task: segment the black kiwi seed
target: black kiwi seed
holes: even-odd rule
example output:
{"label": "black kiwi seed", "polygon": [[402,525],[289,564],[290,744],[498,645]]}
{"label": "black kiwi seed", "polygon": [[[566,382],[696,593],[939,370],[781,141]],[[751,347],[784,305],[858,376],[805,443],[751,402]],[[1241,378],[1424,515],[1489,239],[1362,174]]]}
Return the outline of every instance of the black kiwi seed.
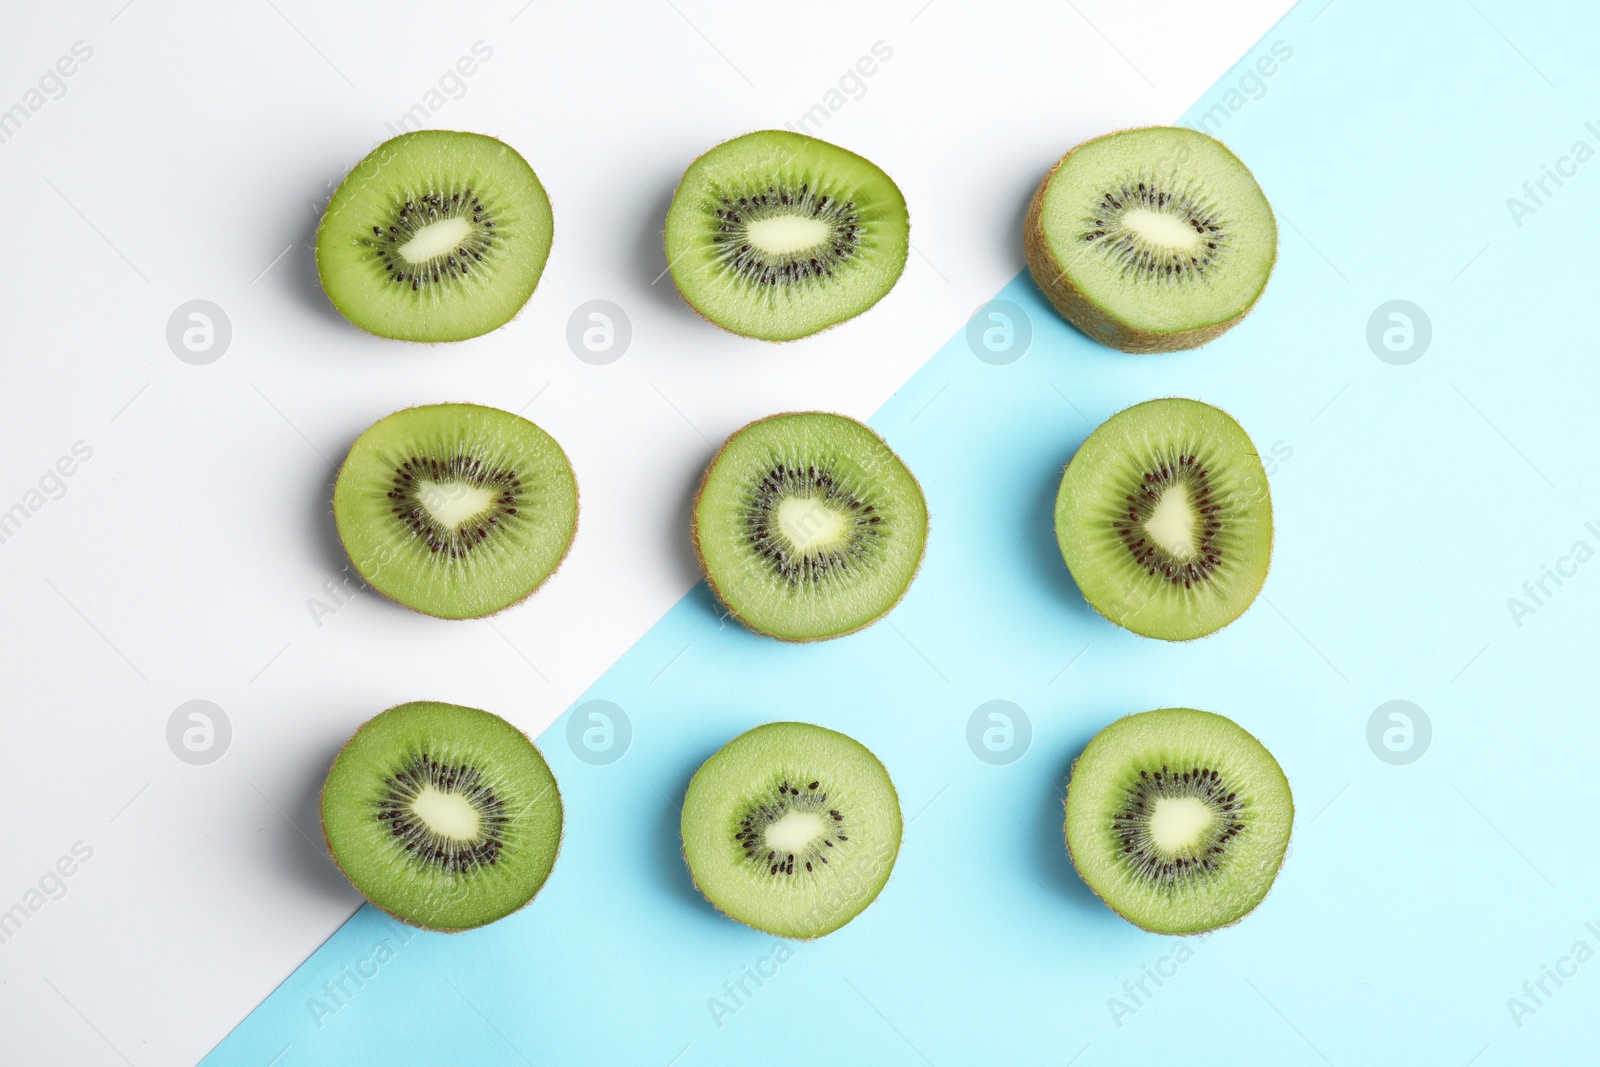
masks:
{"label": "black kiwi seed", "polygon": [[[1224,255],[1227,238],[1218,209],[1199,193],[1186,190],[1174,192],[1159,188],[1154,179],[1143,182],[1124,182],[1119,188],[1107,191],[1094,203],[1092,214],[1083,221],[1082,240],[1095,246],[1121,268],[1125,277],[1164,284],[1185,282],[1190,276],[1201,277]],[[1204,248],[1189,252],[1152,244],[1122,223],[1126,213],[1137,208],[1175,216],[1207,239]]]}
{"label": "black kiwi seed", "polygon": [[[465,764],[443,764],[420,753],[383,781],[388,792],[376,803],[378,820],[385,822],[407,852],[422,862],[454,873],[494,866],[502,852],[504,828],[509,821],[504,805],[475,768]],[[411,802],[428,786],[464,797],[477,811],[480,821],[478,838],[469,842],[439,836],[412,812]]]}
{"label": "black kiwi seed", "polygon": [[[818,854],[822,848],[834,848],[834,841],[849,841],[842,831],[843,816],[836,810],[825,808],[827,791],[819,791],[822,784],[819,779],[811,781],[805,791],[790,785],[787,780],[780,780],[773,788],[774,796],[758,796],[747,802],[745,814],[740,817],[734,838],[747,858],[770,875],[793,876],[802,865],[805,872],[815,872],[814,862],[828,863],[827,858]],[[763,841],[766,828],[794,811],[832,816],[832,831],[800,852],[786,852],[780,855],[776,850],[766,850],[764,860],[754,846]]]}
{"label": "black kiwi seed", "polygon": [[[460,453],[443,460],[430,456],[410,456],[395,468],[392,487],[386,496],[394,502],[391,510],[405,526],[433,552],[443,552],[451,558],[461,558],[487,542],[490,526],[498,526],[501,516],[516,516],[522,482],[516,471],[499,469],[487,470],[481,460]],[[453,528],[435,521],[421,495],[419,479],[497,490],[488,508],[477,516]]]}
{"label": "black kiwi seed", "polygon": [[[1223,506],[1212,497],[1213,488],[1208,471],[1194,454],[1184,453],[1175,457],[1151,460],[1140,479],[1128,485],[1123,493],[1127,509],[1112,525],[1135,563],[1150,575],[1187,588],[1210,579],[1223,562],[1223,551],[1218,539],[1222,524],[1219,513]],[[1184,560],[1175,558],[1142,532],[1165,491],[1173,487],[1182,487],[1188,494],[1192,506],[1201,517],[1197,531],[1198,544],[1194,556]]]}
{"label": "black kiwi seed", "polygon": [[[467,189],[447,194],[431,191],[396,201],[388,227],[372,226],[374,238],[362,241],[386,272],[402,283],[409,281],[414,292],[425,286],[456,281],[468,274],[467,256],[482,262],[485,253],[492,254],[494,221],[480,201]],[[399,254],[399,248],[426,226],[448,218],[464,218],[474,227],[454,250],[414,265]],[[419,201],[426,207],[425,212],[416,208]]]}
{"label": "black kiwi seed", "polygon": [[[877,537],[881,519],[875,508],[840,486],[830,472],[812,466],[802,468],[779,464],[755,483],[746,505],[745,540],[791,588],[803,582],[817,582],[834,573],[843,573],[869,551],[870,541]],[[818,553],[796,553],[778,527],[777,508],[788,497],[811,497],[820,494],[829,508],[849,513],[851,520],[844,534],[844,543],[830,551]]]}
{"label": "black kiwi seed", "polygon": [[[739,280],[756,287],[774,287],[812,283],[828,277],[858,254],[862,231],[854,201],[842,202],[829,196],[816,196],[803,182],[797,190],[787,185],[738,196],[736,201],[728,194],[719,195],[720,205],[708,202],[707,208],[719,221],[713,238],[724,266]],[[797,208],[801,214],[819,220],[828,225],[828,233],[817,246],[797,253],[769,254],[753,247],[748,238],[750,224],[774,216],[794,217]]]}
{"label": "black kiwi seed", "polygon": [[[1246,829],[1235,792],[1229,790],[1216,769],[1195,767],[1175,775],[1165,765],[1152,774],[1143,769],[1126,789],[1123,803],[1111,820],[1112,829],[1119,842],[1124,861],[1140,876],[1168,889],[1205,876],[1216,869],[1227,842]],[[1188,797],[1200,799],[1215,815],[1211,834],[1195,846],[1192,854],[1173,856],[1156,847],[1149,833],[1149,821],[1156,800]]]}

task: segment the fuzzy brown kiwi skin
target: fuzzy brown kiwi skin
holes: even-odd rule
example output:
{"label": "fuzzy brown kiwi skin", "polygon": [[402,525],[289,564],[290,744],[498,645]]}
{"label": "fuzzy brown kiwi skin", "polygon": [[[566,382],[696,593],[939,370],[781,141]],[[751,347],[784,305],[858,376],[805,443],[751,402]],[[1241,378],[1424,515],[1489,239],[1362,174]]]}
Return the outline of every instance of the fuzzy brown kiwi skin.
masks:
{"label": "fuzzy brown kiwi skin", "polygon": [[[712,575],[703,553],[698,525],[698,507],[712,472],[733,440],[745,431],[764,422],[796,415],[811,415],[818,414],[849,418],[834,412],[805,411],[778,413],[753,421],[730,435],[707,465],[691,505],[691,540],[696,557],[708,585],[725,610],[742,625],[753,632],[792,644],[805,644],[834,639],[860,632],[881,620],[898,606],[919,574],[925,555],[932,520],[930,515],[924,528],[922,549],[912,575],[895,600],[876,616],[847,631],[836,634],[806,638],[787,637],[766,630],[740,614],[724,596]],[[898,456],[882,437],[858,420],[850,419],[869,430],[892,455]],[[906,471],[920,495],[922,489],[914,474],[906,467]]]}
{"label": "fuzzy brown kiwi skin", "polygon": [[[1143,931],[1164,936],[1177,936],[1184,937],[1201,935],[1236,925],[1251,914],[1263,904],[1275,886],[1285,860],[1281,856],[1266,894],[1247,912],[1228,922],[1204,929],[1184,932],[1157,930],[1142,924],[1125,914],[1096,890],[1085,876],[1082,867],[1072,849],[1070,838],[1066,835],[1065,819],[1067,800],[1063,797],[1063,835],[1068,855],[1081,882],[1110,910],[1119,917]],[[1082,752],[1073,761],[1068,777],[1067,792],[1070,796],[1071,783],[1082,757]],[[1293,800],[1291,791],[1290,800],[1291,839],[1285,849],[1285,857],[1292,842]]]}
{"label": "fuzzy brown kiwi skin", "polygon": [[1127,353],[1148,354],[1186,350],[1203,346],[1226,332],[1247,317],[1265,292],[1265,285],[1248,307],[1228,321],[1187,331],[1161,332],[1135,330],[1113,319],[1086,297],[1069,279],[1063,266],[1049,247],[1042,224],[1043,201],[1049,186],[1062,165],[1079,149],[1107,138],[1139,128],[1118,130],[1083,142],[1061,157],[1044,177],[1033,195],[1024,223],[1024,249],[1031,276],[1053,306],[1079,330],[1100,343]]}
{"label": "fuzzy brown kiwi skin", "polygon": [[[455,934],[481,928],[481,926],[469,927],[446,927],[432,926],[400,915],[386,908],[381,904],[366,895],[343,867],[333,847],[327,831],[325,811],[326,792],[328,776],[325,774],[323,787],[319,792],[319,825],[327,856],[336,868],[367,902],[390,917],[403,924],[428,931]],[[555,857],[552,861],[552,875],[555,860],[559,859],[561,846],[564,842],[566,823],[563,804],[559,790],[559,784],[551,774],[552,785],[556,793],[556,801],[563,813],[561,830],[558,839]],[[329,773],[348,747],[377,716],[377,714],[361,725],[340,749],[329,766]],[[549,874],[546,879],[529,899],[515,909],[500,918],[507,918],[531,904],[548,881]],[[501,920],[497,919],[481,925],[490,925]],[[436,703],[449,703],[442,701],[426,701]],[[409,701],[405,703],[415,703],[424,701]],[[534,743],[529,738],[530,744]]]}
{"label": "fuzzy brown kiwi skin", "polygon": [[[495,610],[482,615],[459,617],[440,615],[401,601],[389,595],[372,582],[345,542],[336,520],[334,524],[342,548],[366,587],[395,604],[423,615],[448,621],[469,621],[494,617],[523,603],[546,585],[562,567],[569,555],[581,521],[581,490],[574,470],[574,516],[573,529],[556,563],[543,579],[520,598]],[[333,479],[335,487],[349,460],[348,451]],[[412,410],[416,407],[431,407],[443,402],[478,406],[470,401],[444,401],[400,410]],[[330,511],[334,504],[330,498]],[[570,457],[566,457],[570,469]],[[562,455],[567,456],[563,447]]]}
{"label": "fuzzy brown kiwi skin", "polygon": [[[737,336],[768,343],[785,344],[807,339],[816,335],[833,329],[860,316],[875,307],[876,303],[863,311],[855,315],[837,322],[830,323],[808,334],[792,338],[777,338],[777,339],[761,337],[754,334],[745,333],[724,324],[712,318],[707,314],[688,297],[677,283],[677,278],[675,273],[670,270],[671,262],[670,257],[667,252],[665,244],[665,219],[662,232],[663,246],[663,253],[669,268],[668,273],[672,274],[675,290],[683,301],[687,305],[700,317],[710,324]],[[735,137],[721,142],[697,156],[685,169],[684,173],[679,182],[674,188],[673,193],[668,202],[669,206],[668,210],[670,216],[671,205],[676,202],[678,193],[681,189],[683,177],[687,177],[688,174],[701,159],[730,141],[739,139]],[[830,142],[824,142],[830,147],[845,152],[850,151]],[[905,227],[908,235],[910,227],[910,214],[908,208]],[[901,273],[903,277],[905,262],[902,262],[901,267]],[[858,158],[865,159],[856,153],[850,153]],[[879,302],[889,294],[885,293],[883,298],[880,298]],[[811,139],[821,141],[820,137]],[[750,131],[753,133],[766,131]],[[895,283],[898,284],[898,276]],[[748,136],[748,134],[738,136]],[[897,182],[895,187],[898,189]]]}

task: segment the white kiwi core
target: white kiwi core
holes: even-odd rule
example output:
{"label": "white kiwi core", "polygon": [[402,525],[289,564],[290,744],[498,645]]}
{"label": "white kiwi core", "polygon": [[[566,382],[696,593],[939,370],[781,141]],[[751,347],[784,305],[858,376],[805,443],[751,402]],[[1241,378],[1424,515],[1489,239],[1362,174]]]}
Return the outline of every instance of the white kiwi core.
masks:
{"label": "white kiwi core", "polygon": [[462,524],[488,511],[496,499],[496,491],[488,486],[478,486],[456,481],[424,481],[419,482],[417,497],[431,518],[440,524],[453,529],[459,528]]}
{"label": "white kiwi core", "polygon": [[1179,853],[1191,849],[1197,845],[1215,817],[1211,808],[1198,797],[1177,797],[1157,799],[1150,818],[1149,831],[1151,840],[1156,847],[1168,853]]}
{"label": "white kiwi core", "polygon": [[1144,524],[1146,533],[1167,553],[1178,560],[1187,560],[1197,555],[1196,536],[1199,517],[1190,498],[1187,488],[1181,485],[1173,485],[1164,490],[1150,516]]}
{"label": "white kiwi core", "polygon": [[781,214],[750,221],[746,232],[750,243],[764,253],[775,256],[793,254],[817,247],[826,241],[830,233],[829,225],[820,219],[802,216]]}
{"label": "white kiwi core", "polygon": [[419,819],[434,833],[447,838],[460,841],[471,841],[477,838],[482,825],[478,811],[466,797],[459,793],[441,790],[431,784],[423,787],[410,804]]}
{"label": "white kiwi core", "polygon": [[810,844],[825,834],[826,826],[821,816],[813,812],[790,811],[766,827],[763,836],[764,842],[768,848],[778,853],[795,854],[803,852]]}
{"label": "white kiwi core", "polygon": [[398,248],[399,255],[409,263],[416,264],[427,262],[438,256],[446,255],[460,246],[472,229],[471,223],[463,217],[451,217],[438,220],[423,227],[412,237]]}

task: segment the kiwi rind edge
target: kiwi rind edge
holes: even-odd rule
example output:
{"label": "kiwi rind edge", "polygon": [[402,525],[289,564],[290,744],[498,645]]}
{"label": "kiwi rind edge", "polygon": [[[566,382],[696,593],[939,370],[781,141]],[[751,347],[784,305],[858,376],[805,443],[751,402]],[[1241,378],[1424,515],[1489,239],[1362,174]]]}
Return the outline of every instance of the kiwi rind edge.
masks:
{"label": "kiwi rind edge", "polygon": [[[334,525],[341,547],[364,585],[384,598],[406,609],[430,617],[452,622],[461,622],[494,617],[523,603],[544,587],[556,574],[565,563],[575,542],[579,524],[582,516],[581,505],[581,489],[574,470],[574,518],[572,532],[556,563],[541,581],[520,598],[494,611],[481,615],[458,618],[436,614],[406,603],[386,593],[368,578],[346,543],[336,521]],[[438,401],[400,409],[391,415],[423,407],[432,407],[447,404],[455,404],[480,407],[484,406],[471,401]],[[346,454],[334,476],[332,485],[336,486],[350,458],[350,450]],[[334,505],[330,497],[330,511]],[[570,467],[571,461],[569,455],[567,461]],[[566,455],[564,447],[561,452]]]}
{"label": "kiwi rind edge", "polygon": [[[319,827],[327,856],[347,882],[371,905],[398,922],[416,928],[434,932],[457,934],[480,928],[499,921],[499,919],[474,927],[443,927],[430,925],[397,914],[370,898],[366,894],[342,866],[328,836],[324,806],[328,777],[325,772],[322,788],[318,792],[318,804]],[[426,702],[435,703],[451,703],[446,701],[405,701],[373,716],[361,724],[350,738],[342,745],[329,765],[329,772],[346,750],[369,724],[386,712],[410,703]],[[552,772],[551,778],[556,800],[563,813],[550,874],[554,874],[554,863],[559,860],[560,852],[565,839],[566,825],[564,802],[561,797],[559,783]],[[549,874],[545,880],[528,900],[500,918],[508,918],[532,903],[549,879]],[[519,733],[538,751],[538,747],[526,733],[518,729]],[[500,717],[515,729],[515,725]]]}
{"label": "kiwi rind edge", "polygon": [[[698,507],[712,471],[733,440],[749,429],[764,422],[796,415],[829,415],[850,419],[870,431],[893,455],[898,456],[883,437],[865,423],[839,413],[812,410],[776,413],[753,421],[730,434],[707,465],[690,507],[691,540],[697,561],[709,587],[726,612],[752,632],[793,644],[808,644],[855,634],[879,622],[897,607],[916,580],[926,556],[928,535],[931,530],[931,514],[924,530],[923,544],[916,566],[906,584],[894,601],[876,616],[847,631],[814,637],[788,637],[774,633],[759,626],[739,613],[723,595],[710,570],[701,547],[698,525]],[[923,489],[913,473],[901,460],[902,466],[920,494]]]}
{"label": "kiwi rind edge", "polygon": [[[1030,202],[1024,225],[1024,250],[1031,276],[1052,305],[1081,332],[1106,346],[1131,354],[1150,354],[1185,350],[1203,346],[1226,332],[1247,317],[1265,292],[1265,284],[1248,307],[1228,321],[1186,331],[1164,332],[1135,330],[1113,319],[1072,283],[1046,241],[1042,221],[1043,201],[1050,184],[1061,167],[1079,149],[1107,138],[1139,129],[1160,129],[1168,127],[1132,127],[1114,131],[1085,141],[1071,149],[1054,164],[1038,185]],[[1277,249],[1274,245],[1273,262],[1268,269],[1275,265]],[[1216,140],[1201,132],[1189,130],[1194,133]]]}
{"label": "kiwi rind edge", "polygon": [[[1144,925],[1122,912],[1111,902],[1098,892],[1085,876],[1076,856],[1073,852],[1070,839],[1065,833],[1065,816],[1067,797],[1063,795],[1063,835],[1068,855],[1080,880],[1102,904],[1123,920],[1145,932],[1165,936],[1191,937],[1205,934],[1230,927],[1237,924],[1252,914],[1264,903],[1276,886],[1289,850],[1293,843],[1294,809],[1292,789],[1288,797],[1291,833],[1290,838],[1286,843],[1284,856],[1280,857],[1277,868],[1273,871],[1272,880],[1269,884],[1267,892],[1250,910],[1230,921],[1200,930],[1178,932],[1154,929]],[[1083,755],[1081,751],[1074,759],[1068,773],[1068,780],[1066,793],[1070,794],[1071,782]],[[1240,729],[1259,744],[1259,739],[1240,725]],[[1145,712],[1135,712],[1120,718],[1126,718]],[[1151,710],[1167,710],[1165,707]]]}

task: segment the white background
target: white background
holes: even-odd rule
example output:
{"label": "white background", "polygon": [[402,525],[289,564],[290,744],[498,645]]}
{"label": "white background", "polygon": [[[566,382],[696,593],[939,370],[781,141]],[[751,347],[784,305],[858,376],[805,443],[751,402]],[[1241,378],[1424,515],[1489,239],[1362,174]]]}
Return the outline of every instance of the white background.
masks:
{"label": "white background", "polygon": [[[826,408],[865,418],[1022,265],[1020,222],[1034,183],[1076,141],[1118,127],[1172,121],[1285,12],[1289,0],[1008,5],[956,0],[778,5],[686,0],[607,5],[349,5],[300,1],[9,3],[0,40],[0,109],[44,101],[0,147],[4,387],[0,392],[0,508],[41,503],[0,546],[5,757],[0,776],[0,911],[20,902],[76,843],[93,854],[0,948],[0,1059],[9,1064],[192,1064],[356,909],[358,898],[323,856],[314,802],[330,756],[363,719],[399,701],[433,697],[495,710],[532,734],[546,726],[699,578],[686,537],[688,500],[715,443],[749,420],[780,410]],[[583,489],[579,537],[562,571],[532,600],[490,621],[442,623],[364,593],[339,604],[323,588],[346,577],[328,506],[333,468],[357,433],[396,408],[452,399],[524,411],[567,448]],[[839,105],[815,133],[869,157],[898,180],[912,209],[914,254],[899,286],[869,315],[817,337],[779,347],[730,336],[692,314],[665,279],[659,229],[679,173],[694,156],[731,135],[794,122],[814,104]],[[523,152],[551,193],[557,225],[541,286],[517,321],[487,338],[436,348],[375,339],[344,323],[318,290],[310,248],[320,208],[335,183],[416,103],[439,103],[427,124],[496,134]],[[565,343],[568,316],[592,298],[618,303],[632,322],[632,347],[607,367],[580,362]],[[232,322],[231,346],[211,365],[182,363],[166,344],[168,316],[192,298],[216,302]],[[231,721],[232,742],[217,763],[186,765],[167,747],[168,716],[191,699],[213,700]],[[893,53],[872,76],[827,96],[877,41]],[[80,41],[93,55],[35,98],[40,77]],[[33,498],[41,477],[78,444],[93,457]],[[469,78],[441,81],[476,44],[493,52]],[[339,610],[314,619],[311,598]]]}

